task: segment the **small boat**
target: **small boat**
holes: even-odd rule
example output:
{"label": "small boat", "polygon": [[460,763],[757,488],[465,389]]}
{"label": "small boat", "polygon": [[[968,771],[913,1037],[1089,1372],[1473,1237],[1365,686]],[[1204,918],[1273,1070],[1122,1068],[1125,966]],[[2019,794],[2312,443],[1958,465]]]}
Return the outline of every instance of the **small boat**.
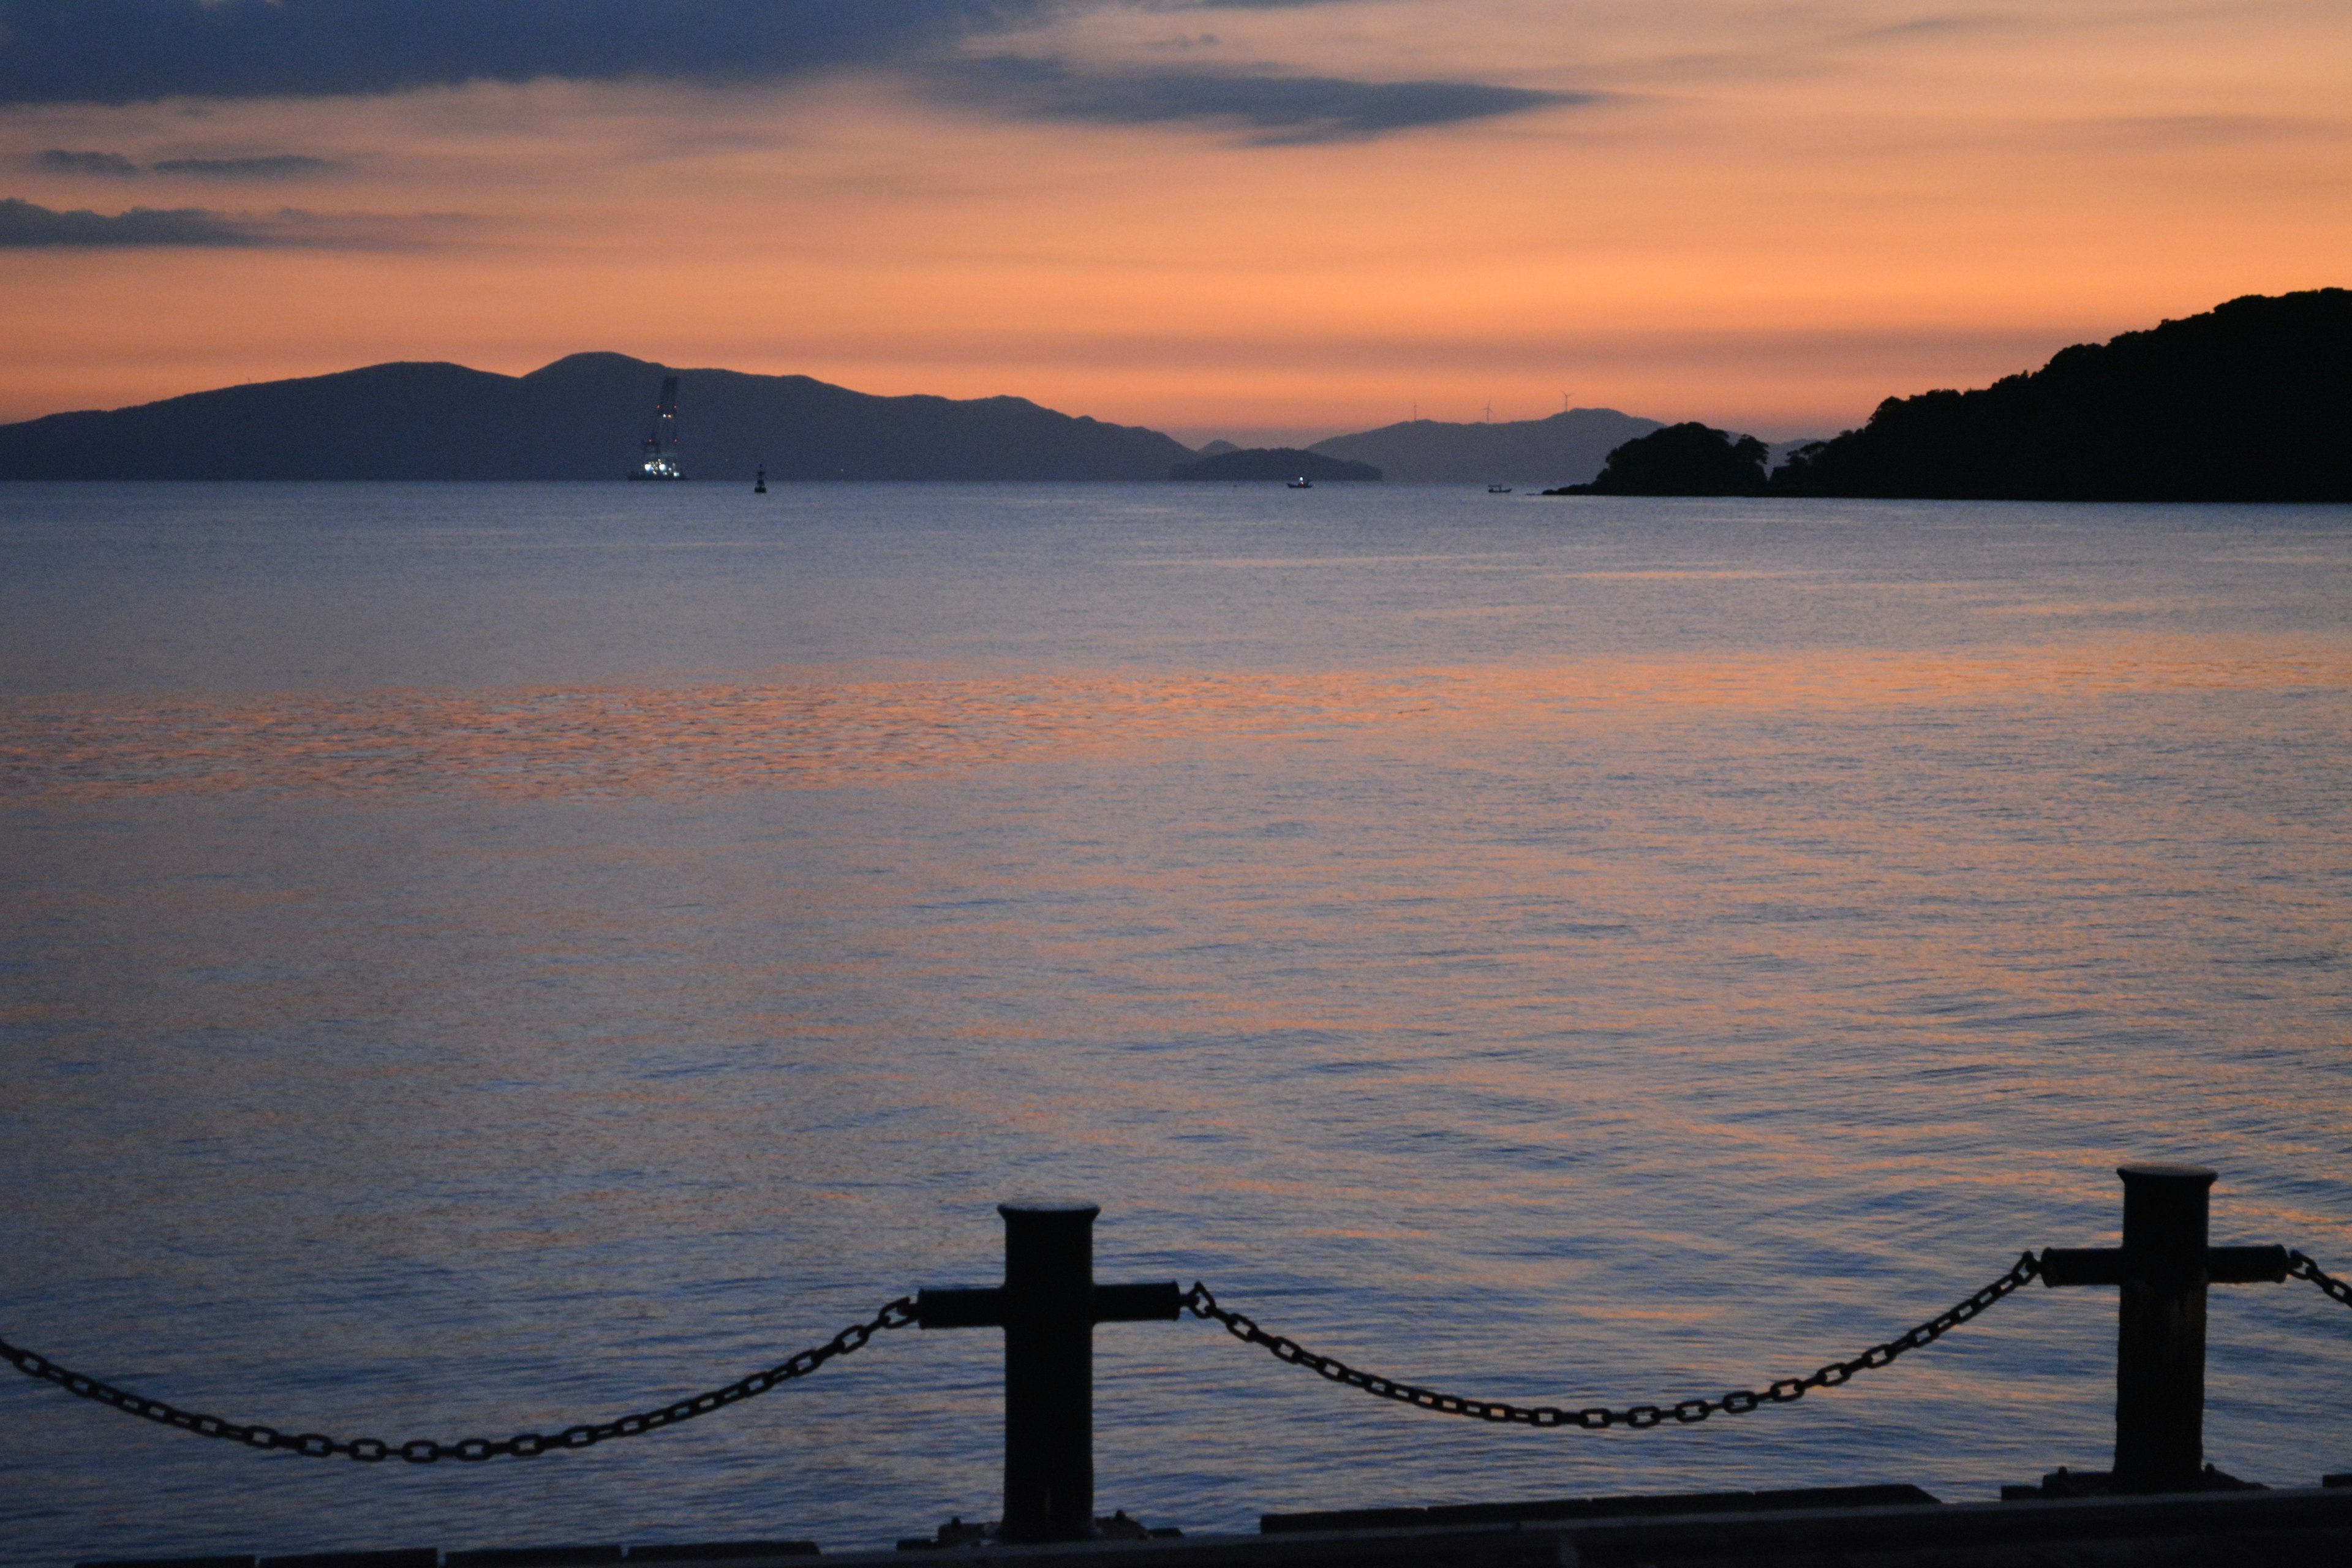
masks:
{"label": "small boat", "polygon": [[765,481],[764,466],[757,469],[753,494],[767,494],[767,487]]}
{"label": "small boat", "polygon": [[1304,489],[1313,488],[1311,481],[1306,476],[1301,476],[1290,481],[1286,481],[1286,488],[1297,489]]}
{"label": "small boat", "polygon": [[1505,495],[1512,493],[1512,487],[1496,484],[1489,484],[1486,489],[1488,494],[1493,495],[1496,494]]}

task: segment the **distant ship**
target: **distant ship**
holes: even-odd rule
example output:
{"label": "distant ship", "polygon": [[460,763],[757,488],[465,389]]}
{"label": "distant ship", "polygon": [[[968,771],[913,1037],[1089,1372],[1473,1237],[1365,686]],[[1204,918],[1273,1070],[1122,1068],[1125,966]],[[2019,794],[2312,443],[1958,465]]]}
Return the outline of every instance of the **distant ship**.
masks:
{"label": "distant ship", "polygon": [[1301,476],[1286,483],[1286,488],[1297,489],[1313,489],[1310,479],[1305,476]]}
{"label": "distant ship", "polygon": [[1512,493],[1512,487],[1499,484],[1488,484],[1487,489],[1487,493],[1507,495]]}
{"label": "distant ship", "polygon": [[653,480],[677,480],[685,478],[679,459],[677,424],[677,377],[665,376],[657,402],[654,426],[643,442],[641,460],[629,476],[632,479]]}

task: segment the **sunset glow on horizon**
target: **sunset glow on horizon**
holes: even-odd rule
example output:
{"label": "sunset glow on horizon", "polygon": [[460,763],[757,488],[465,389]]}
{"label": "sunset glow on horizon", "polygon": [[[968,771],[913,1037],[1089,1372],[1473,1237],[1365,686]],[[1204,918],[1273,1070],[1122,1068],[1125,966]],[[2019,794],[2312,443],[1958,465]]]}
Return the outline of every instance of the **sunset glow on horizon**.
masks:
{"label": "sunset glow on horizon", "polygon": [[[478,80],[441,57],[350,81],[290,45],[241,77],[206,65],[72,77],[73,40],[19,5],[0,5],[0,277],[9,306],[0,420],[408,358],[518,374],[581,350],[615,350],[672,364],[807,374],[871,393],[1014,396],[1179,436],[1324,435],[1406,419],[1536,418],[1571,404],[1794,437],[1855,426],[1881,398],[2030,370],[2058,348],[2197,312],[2231,297],[2339,284],[2352,241],[2352,117],[2342,105],[2352,14],[2329,4],[2089,4],[2049,16],[1986,5],[1545,5],[1509,0],[1100,4],[884,6],[772,13],[824,37],[698,65],[689,37],[636,73],[620,49],[558,48],[518,20]],[[224,16],[225,37],[316,6],[157,0],[133,10]],[[56,216],[142,210],[151,226],[62,228]],[[589,31],[630,8],[581,7]]]}

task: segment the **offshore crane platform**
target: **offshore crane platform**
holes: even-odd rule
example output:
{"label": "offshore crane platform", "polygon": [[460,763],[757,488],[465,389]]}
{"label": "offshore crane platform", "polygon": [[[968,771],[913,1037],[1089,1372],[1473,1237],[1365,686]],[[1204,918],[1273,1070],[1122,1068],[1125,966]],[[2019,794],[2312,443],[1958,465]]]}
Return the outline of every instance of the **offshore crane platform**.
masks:
{"label": "offshore crane platform", "polygon": [[663,379],[656,410],[654,426],[643,442],[640,461],[629,476],[632,480],[677,480],[685,478],[679,458],[677,424],[677,378],[672,374]]}

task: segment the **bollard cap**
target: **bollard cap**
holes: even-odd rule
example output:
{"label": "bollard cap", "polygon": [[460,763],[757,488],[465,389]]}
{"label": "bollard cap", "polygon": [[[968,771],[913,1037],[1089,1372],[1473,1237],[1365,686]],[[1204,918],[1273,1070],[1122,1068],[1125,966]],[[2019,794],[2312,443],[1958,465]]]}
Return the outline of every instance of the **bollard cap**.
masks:
{"label": "bollard cap", "polygon": [[1002,1203],[998,1205],[999,1214],[1009,1220],[1018,1216],[1036,1216],[1044,1218],[1061,1216],[1091,1220],[1100,1214],[1099,1206],[1091,1203],[1073,1202],[1016,1201]]}
{"label": "bollard cap", "polygon": [[2158,1163],[2139,1163],[2117,1167],[2116,1173],[2127,1184],[2140,1182],[2161,1183],[2191,1183],[2210,1186],[2217,1178],[2217,1173],[2210,1169],[2197,1166]]}

